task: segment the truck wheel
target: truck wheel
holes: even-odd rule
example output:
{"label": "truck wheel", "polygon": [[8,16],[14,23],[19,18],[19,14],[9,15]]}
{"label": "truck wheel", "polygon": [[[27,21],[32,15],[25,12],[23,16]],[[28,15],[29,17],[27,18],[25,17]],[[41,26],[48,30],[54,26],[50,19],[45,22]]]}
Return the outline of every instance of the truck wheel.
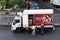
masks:
{"label": "truck wheel", "polygon": [[16,28],[16,30],[13,30],[13,33],[20,33],[22,30],[22,28]]}
{"label": "truck wheel", "polygon": [[18,28],[16,30],[17,33],[21,32],[21,30],[22,29]]}

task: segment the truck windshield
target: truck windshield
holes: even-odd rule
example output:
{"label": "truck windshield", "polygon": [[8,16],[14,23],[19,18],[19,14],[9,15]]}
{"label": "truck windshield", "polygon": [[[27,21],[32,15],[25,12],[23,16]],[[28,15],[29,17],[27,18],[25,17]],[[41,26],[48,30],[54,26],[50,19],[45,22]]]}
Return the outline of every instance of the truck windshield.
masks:
{"label": "truck windshield", "polygon": [[20,20],[14,20],[13,25],[15,25],[15,24],[20,22]]}

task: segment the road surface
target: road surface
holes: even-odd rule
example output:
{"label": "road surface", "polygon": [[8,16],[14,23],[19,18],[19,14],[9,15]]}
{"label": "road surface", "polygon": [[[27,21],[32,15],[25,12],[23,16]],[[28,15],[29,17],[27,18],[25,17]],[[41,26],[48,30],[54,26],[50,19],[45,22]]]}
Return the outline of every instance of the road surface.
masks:
{"label": "road surface", "polygon": [[11,33],[13,32],[9,29],[11,28],[0,28],[0,40],[60,40],[60,29],[56,29],[56,31],[52,32],[54,31],[47,32],[43,35],[39,34],[35,36],[37,37],[32,37],[31,34],[27,34],[26,32],[24,33]]}

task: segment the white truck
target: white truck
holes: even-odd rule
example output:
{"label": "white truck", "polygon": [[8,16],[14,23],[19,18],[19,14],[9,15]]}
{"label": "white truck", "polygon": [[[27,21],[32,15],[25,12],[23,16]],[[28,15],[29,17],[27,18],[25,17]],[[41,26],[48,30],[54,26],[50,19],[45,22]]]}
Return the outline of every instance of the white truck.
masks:
{"label": "white truck", "polygon": [[[42,27],[41,26],[41,22],[44,21],[45,21],[44,24],[44,29],[50,29],[55,30],[55,28],[53,24],[54,24],[53,21],[53,9],[39,9],[37,10],[24,10],[23,13],[19,12],[18,12],[16,17],[14,19],[11,26],[12,26],[11,30],[14,31],[21,31],[22,29],[26,29],[27,30],[31,29],[32,25],[35,25],[38,30],[39,28],[39,32]],[[48,20],[45,19],[48,18]],[[46,21],[47,21],[47,22],[46,23]]]}
{"label": "white truck", "polygon": [[55,6],[60,6],[60,0],[50,0],[50,3],[54,5]]}

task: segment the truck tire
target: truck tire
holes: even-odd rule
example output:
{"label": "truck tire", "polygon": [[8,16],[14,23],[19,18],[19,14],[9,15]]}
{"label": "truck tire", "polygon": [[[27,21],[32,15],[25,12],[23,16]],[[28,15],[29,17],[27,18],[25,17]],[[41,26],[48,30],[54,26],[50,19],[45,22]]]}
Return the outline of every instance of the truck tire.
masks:
{"label": "truck tire", "polygon": [[16,30],[12,30],[13,33],[17,33],[21,32],[21,28],[16,28]]}
{"label": "truck tire", "polygon": [[16,28],[16,32],[18,33],[21,32],[22,29],[20,28]]}

